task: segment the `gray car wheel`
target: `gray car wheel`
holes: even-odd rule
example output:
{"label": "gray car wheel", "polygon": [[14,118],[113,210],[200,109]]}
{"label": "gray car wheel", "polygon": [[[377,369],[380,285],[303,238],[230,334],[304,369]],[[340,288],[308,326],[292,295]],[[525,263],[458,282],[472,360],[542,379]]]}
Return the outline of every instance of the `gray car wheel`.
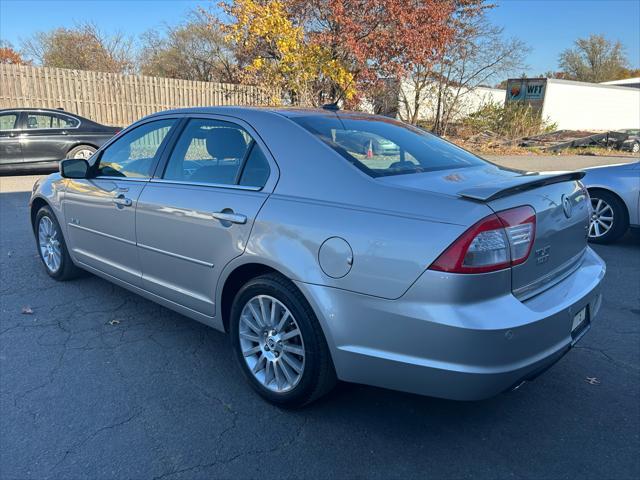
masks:
{"label": "gray car wheel", "polygon": [[313,311],[304,297],[290,281],[278,274],[271,273],[254,278],[241,288],[236,296],[231,310],[230,327],[232,342],[241,370],[251,385],[263,398],[277,405],[288,407],[299,407],[310,403],[330,390],[335,383],[335,374],[325,338]]}
{"label": "gray car wheel", "polygon": [[592,207],[588,235],[589,241],[602,244],[611,243],[619,239],[628,230],[628,219],[626,209],[623,203],[614,195],[609,192],[602,190],[593,190],[589,192],[590,194]]}
{"label": "gray car wheel", "polygon": [[40,257],[49,276],[57,280],[68,280],[77,276],[80,271],[73,263],[69,255],[63,235],[59,224],[52,211],[48,206],[44,206],[38,212],[35,219],[34,226],[38,251]]}
{"label": "gray car wheel", "polygon": [[98,150],[90,145],[79,145],[70,150],[67,154],[67,158],[72,159],[88,159]]}

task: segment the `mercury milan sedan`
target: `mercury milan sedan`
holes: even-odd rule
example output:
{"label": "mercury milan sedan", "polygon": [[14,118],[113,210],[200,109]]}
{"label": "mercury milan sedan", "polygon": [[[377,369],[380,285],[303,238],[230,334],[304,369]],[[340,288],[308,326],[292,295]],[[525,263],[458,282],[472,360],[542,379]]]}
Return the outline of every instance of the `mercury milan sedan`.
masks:
{"label": "mercury milan sedan", "polygon": [[[228,333],[241,371],[255,390],[271,402],[287,406],[303,406],[329,391],[337,379],[452,399],[471,400],[487,398],[517,386],[543,372],[569,350],[589,328],[601,305],[600,285],[606,269],[602,261],[587,245],[590,202],[579,173],[529,174],[500,168],[421,130],[388,118],[340,111],[220,107],[177,110],[151,115],[125,129],[89,159],[63,160],[60,171],[34,186],[30,212],[38,250],[48,274],[56,280],[69,280],[82,268],[191,318]],[[380,153],[348,138],[376,137],[395,147]]]}

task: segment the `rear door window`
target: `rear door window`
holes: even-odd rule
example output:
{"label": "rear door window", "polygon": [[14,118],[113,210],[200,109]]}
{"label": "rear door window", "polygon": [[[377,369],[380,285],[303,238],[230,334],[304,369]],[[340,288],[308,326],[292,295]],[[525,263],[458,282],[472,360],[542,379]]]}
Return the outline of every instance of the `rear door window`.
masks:
{"label": "rear door window", "polygon": [[167,164],[163,178],[168,180],[219,185],[242,185],[262,187],[269,175],[268,163],[259,147],[248,132],[242,127],[234,123],[210,119],[196,119],[189,121],[177,142]]}

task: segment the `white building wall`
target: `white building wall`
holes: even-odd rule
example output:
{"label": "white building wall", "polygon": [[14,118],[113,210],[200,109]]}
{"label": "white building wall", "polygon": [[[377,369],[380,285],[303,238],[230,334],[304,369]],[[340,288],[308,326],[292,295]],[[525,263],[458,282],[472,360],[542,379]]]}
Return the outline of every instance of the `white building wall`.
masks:
{"label": "white building wall", "polygon": [[614,130],[632,128],[640,128],[640,89],[610,86],[554,79],[547,79],[542,115],[551,122],[557,124],[558,129],[579,130]]}
{"label": "white building wall", "polygon": [[[504,104],[507,90],[483,87],[477,87],[472,89],[465,88],[461,89],[459,100],[456,106],[457,111],[454,116],[454,120],[460,120],[468,115],[477,111],[484,105],[488,103]],[[435,83],[423,90],[422,97],[419,101],[419,105],[418,120],[431,120],[435,117],[435,113],[437,109],[437,86]],[[406,119],[414,109],[415,101],[415,91],[412,82],[404,80],[401,84],[399,95],[399,116]],[[457,87],[448,87],[448,96],[451,97],[455,96],[457,92]]]}

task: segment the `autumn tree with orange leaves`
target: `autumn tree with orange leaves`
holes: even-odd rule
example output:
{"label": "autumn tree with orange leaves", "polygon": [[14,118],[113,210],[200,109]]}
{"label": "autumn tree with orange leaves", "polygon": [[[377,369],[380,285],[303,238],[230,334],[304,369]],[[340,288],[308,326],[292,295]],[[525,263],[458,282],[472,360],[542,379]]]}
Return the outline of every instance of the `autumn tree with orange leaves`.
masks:
{"label": "autumn tree with orange leaves", "polygon": [[21,54],[13,48],[13,46],[8,42],[1,41],[0,44],[0,64],[4,64],[27,65],[31,63],[25,60],[24,60]]}
{"label": "autumn tree with orange leaves", "polygon": [[[391,78],[401,78],[419,66],[428,67],[441,56],[444,48],[452,39],[456,31],[452,24],[453,15],[463,10],[470,15],[484,7],[484,0],[251,0],[235,0],[224,4],[227,12],[238,12],[237,7],[250,3],[256,8],[262,24],[273,24],[273,31],[261,32],[262,39],[271,40],[278,38],[282,43],[282,20],[273,21],[272,11],[285,13],[291,31],[296,37],[292,44],[305,46],[299,51],[314,52],[323,57],[324,62],[330,61],[340,73],[338,82],[333,75],[323,76],[321,88],[316,88],[317,103],[339,99],[345,99],[355,104],[363,94],[372,90],[379,84]],[[249,37],[249,32],[255,28],[256,16],[240,15],[233,15],[229,26],[234,33],[233,39],[237,41]],[[257,61],[258,66],[272,69],[282,61],[279,55],[273,55],[268,62]],[[257,64],[250,62],[252,68],[255,74]],[[240,48],[245,47],[246,41],[240,41]]]}

